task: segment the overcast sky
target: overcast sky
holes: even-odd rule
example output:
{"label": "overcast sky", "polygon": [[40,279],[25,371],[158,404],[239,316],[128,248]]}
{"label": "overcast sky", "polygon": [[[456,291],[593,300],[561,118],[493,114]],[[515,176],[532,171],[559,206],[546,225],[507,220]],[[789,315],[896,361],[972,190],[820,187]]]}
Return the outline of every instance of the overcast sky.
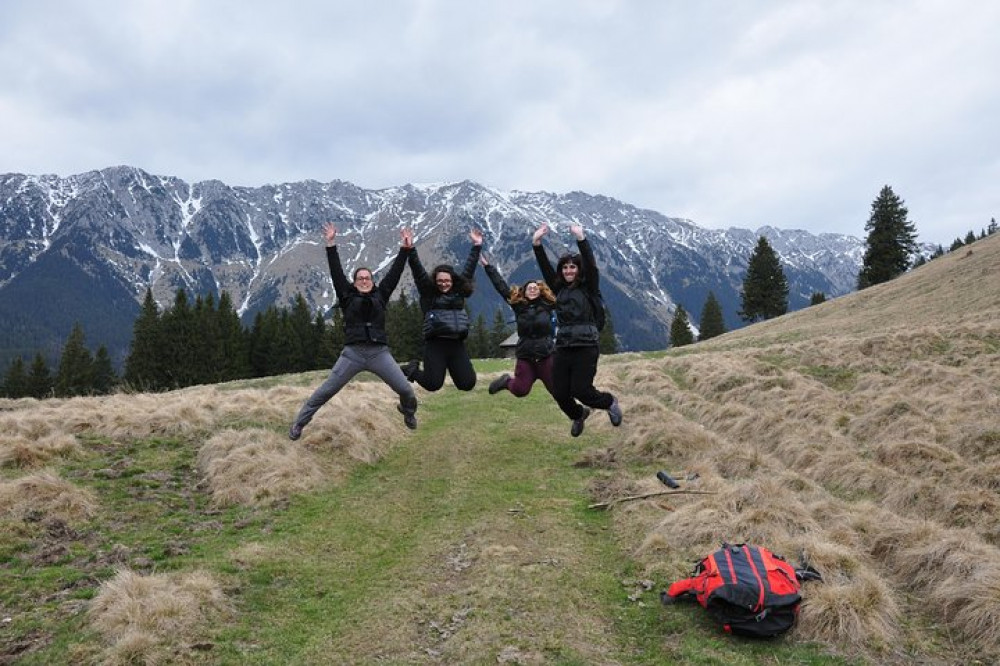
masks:
{"label": "overcast sky", "polygon": [[1000,217],[1000,3],[995,0],[344,0],[4,0],[0,18],[0,172],[68,175],[123,164],[193,182],[215,178],[231,185],[256,186],[303,180],[345,180],[365,188],[469,179],[502,190],[598,193],[711,228],[771,226],[863,236],[872,203],[885,184],[904,200],[921,241],[945,244]]}

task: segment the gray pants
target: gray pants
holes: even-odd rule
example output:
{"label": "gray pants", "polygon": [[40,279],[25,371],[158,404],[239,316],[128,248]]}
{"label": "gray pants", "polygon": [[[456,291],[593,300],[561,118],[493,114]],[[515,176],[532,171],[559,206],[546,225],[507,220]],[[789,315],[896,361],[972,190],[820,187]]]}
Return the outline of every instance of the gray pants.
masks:
{"label": "gray pants", "polygon": [[360,372],[367,370],[377,375],[394,391],[400,396],[400,408],[408,413],[415,413],[418,404],[413,388],[391,354],[387,345],[371,344],[353,344],[345,346],[340,356],[334,365],[328,378],[310,396],[300,410],[294,422],[303,427],[310,422],[317,411],[346,385],[348,381]]}

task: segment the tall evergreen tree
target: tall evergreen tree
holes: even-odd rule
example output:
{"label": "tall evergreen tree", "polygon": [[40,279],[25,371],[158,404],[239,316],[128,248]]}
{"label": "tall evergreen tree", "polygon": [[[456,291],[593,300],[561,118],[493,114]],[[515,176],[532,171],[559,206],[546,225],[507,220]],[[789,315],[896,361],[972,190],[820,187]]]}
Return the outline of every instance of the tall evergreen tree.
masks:
{"label": "tall evergreen tree", "polygon": [[397,361],[404,362],[422,357],[423,333],[423,316],[417,299],[409,297],[405,290],[401,290],[399,299],[390,302],[387,313],[387,332],[389,339],[391,352]]}
{"label": "tall evergreen tree", "polygon": [[21,398],[29,395],[28,380],[24,362],[21,356],[17,356],[10,364],[5,375],[3,387],[3,395],[9,398],[14,399]]}
{"label": "tall evergreen tree", "polygon": [[743,282],[742,299],[742,308],[739,314],[746,321],[766,320],[785,314],[788,307],[788,284],[778,257],[767,240],[761,236],[749,260],[747,273]]}
{"label": "tall evergreen tree", "polygon": [[678,304],[670,329],[670,341],[671,347],[679,347],[692,344],[694,341],[694,335],[690,325],[689,319],[684,307]]}
{"label": "tall evergreen tree", "polygon": [[40,352],[35,355],[27,380],[26,393],[29,396],[40,399],[47,398],[52,394],[53,388],[53,381],[49,367],[44,357],[43,357]]}
{"label": "tall evergreen tree", "polygon": [[176,388],[194,385],[202,379],[203,363],[196,354],[191,353],[192,348],[200,348],[198,341],[199,336],[195,314],[184,289],[178,288],[172,307],[163,314],[161,321],[163,334],[162,343],[166,364],[167,388]]}
{"label": "tall evergreen tree", "polygon": [[153,297],[151,289],[147,289],[140,312],[133,325],[133,335],[129,351],[124,364],[123,381],[136,390],[158,390],[166,387],[165,364],[159,309]]}
{"label": "tall evergreen tree", "polygon": [[908,270],[917,248],[915,226],[907,220],[908,212],[900,199],[887,184],[872,204],[870,217],[864,228],[868,233],[862,267],[858,277],[858,289],[862,289],[891,280]]}
{"label": "tall evergreen tree", "polygon": [[312,326],[314,343],[317,351],[315,363],[316,369],[331,368],[336,361],[337,357],[333,352],[332,338],[327,330],[328,326],[323,316],[322,312],[317,312],[313,320]]}
{"label": "tall evergreen tree", "polygon": [[505,309],[510,310],[505,307],[495,309],[494,314],[493,323],[489,335],[489,349],[488,356],[491,358],[501,358],[503,355],[500,344],[509,337],[512,331],[512,327],[507,324],[505,317]]}
{"label": "tall evergreen tree", "polygon": [[314,332],[312,315],[307,302],[301,293],[297,293],[288,320],[291,334],[295,341],[295,348],[296,354],[290,359],[292,372],[302,372],[315,369],[318,350]]}
{"label": "tall evergreen tree", "polygon": [[217,312],[217,320],[219,340],[219,347],[221,355],[220,381],[230,381],[236,379],[246,378],[252,375],[250,367],[248,335],[232,302],[229,292],[223,291],[219,300]]}
{"label": "tall evergreen tree", "polygon": [[810,299],[810,305],[817,305],[826,301],[826,296],[824,292],[817,292],[812,292]]}
{"label": "tall evergreen tree", "polygon": [[615,335],[613,318],[610,310],[605,304],[605,326],[599,333],[598,347],[601,354],[614,354],[618,352],[618,342]]}
{"label": "tall evergreen tree", "polygon": [[470,357],[475,358],[485,358],[489,356],[490,352],[490,334],[487,328],[484,315],[481,312],[475,319],[471,325],[469,335],[466,343]]}
{"label": "tall evergreen tree", "polygon": [[995,218],[991,218],[990,223],[987,228],[987,235],[991,235],[997,232],[998,226]]}
{"label": "tall evergreen tree", "polygon": [[100,395],[110,394],[117,384],[118,379],[113,366],[111,358],[106,346],[101,345],[94,357],[93,370],[93,393]]}
{"label": "tall evergreen tree", "polygon": [[56,396],[67,397],[86,395],[93,393],[94,374],[93,357],[85,343],[85,336],[81,325],[77,322],[73,327],[63,349],[55,379],[54,388]]}
{"label": "tall evergreen tree", "polygon": [[721,306],[714,293],[710,291],[707,297],[701,313],[699,331],[699,341],[707,340],[720,335],[726,332]]}

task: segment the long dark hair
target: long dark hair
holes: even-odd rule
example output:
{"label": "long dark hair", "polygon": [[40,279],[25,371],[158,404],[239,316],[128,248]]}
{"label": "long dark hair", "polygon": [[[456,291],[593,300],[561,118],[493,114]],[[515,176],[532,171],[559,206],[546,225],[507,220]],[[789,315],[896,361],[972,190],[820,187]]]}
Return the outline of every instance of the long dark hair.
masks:
{"label": "long dark hair", "polygon": [[463,275],[456,273],[452,265],[442,264],[434,267],[430,274],[431,280],[435,282],[436,288],[436,277],[439,273],[444,272],[450,275],[452,280],[452,285],[451,292],[464,297],[468,297],[473,293],[475,285],[473,281],[466,279]]}
{"label": "long dark hair", "polygon": [[[558,260],[556,268],[556,286],[557,290],[568,286],[582,286],[586,279],[582,257],[579,253],[568,253],[561,256]],[[575,264],[578,268],[577,275],[574,281],[571,283],[566,282],[562,274],[562,267],[570,263]]]}

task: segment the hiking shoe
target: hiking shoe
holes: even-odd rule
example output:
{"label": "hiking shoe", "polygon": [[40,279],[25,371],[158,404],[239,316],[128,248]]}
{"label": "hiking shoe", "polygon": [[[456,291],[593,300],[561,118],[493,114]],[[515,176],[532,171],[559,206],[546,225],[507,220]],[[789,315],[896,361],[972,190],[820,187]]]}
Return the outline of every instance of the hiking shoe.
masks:
{"label": "hiking shoe", "polygon": [[497,393],[502,390],[506,389],[511,375],[505,373],[490,383],[488,389],[489,394],[492,395]]}
{"label": "hiking shoe", "polygon": [[582,415],[577,419],[573,420],[571,428],[571,437],[577,437],[581,435],[584,429],[584,421],[590,416],[590,409],[587,407],[582,407]]}
{"label": "hiking shoe", "polygon": [[403,416],[404,423],[409,429],[414,430],[417,428],[417,421],[414,412],[404,409],[402,405],[397,405],[397,409]]}
{"label": "hiking shoe", "polygon": [[416,374],[419,370],[420,362],[419,360],[412,360],[405,364],[401,364],[400,368],[408,381],[413,381]]}
{"label": "hiking shoe", "polygon": [[616,427],[621,424],[623,417],[622,411],[616,397],[608,410],[608,413],[611,424]]}
{"label": "hiking shoe", "polygon": [[293,423],[290,428],[289,433],[289,439],[293,441],[297,440],[301,437],[303,426],[297,423]]}

